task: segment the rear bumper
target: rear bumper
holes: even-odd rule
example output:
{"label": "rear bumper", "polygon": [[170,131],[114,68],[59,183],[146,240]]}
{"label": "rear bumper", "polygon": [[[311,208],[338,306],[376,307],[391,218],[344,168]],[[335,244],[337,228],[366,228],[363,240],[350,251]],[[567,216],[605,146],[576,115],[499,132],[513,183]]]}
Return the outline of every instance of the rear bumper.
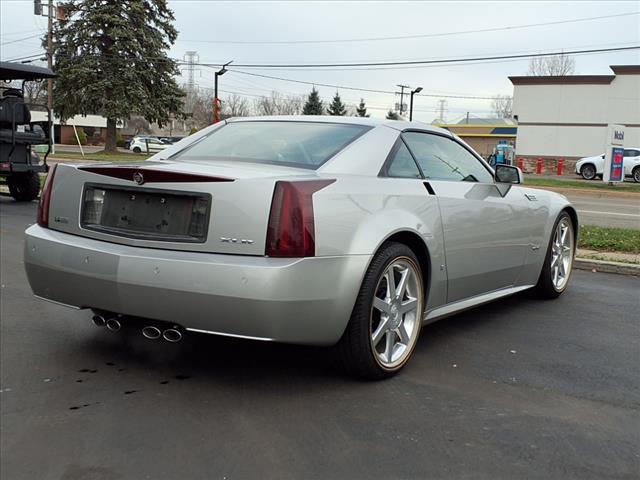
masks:
{"label": "rear bumper", "polygon": [[184,252],[125,246],[67,234],[33,225],[26,230],[24,259],[28,280],[35,295],[53,301],[81,308],[95,308],[123,314],[177,323],[188,329],[292,343],[326,345],[334,344],[341,336],[348,321],[365,271],[370,259],[368,255],[290,259]]}

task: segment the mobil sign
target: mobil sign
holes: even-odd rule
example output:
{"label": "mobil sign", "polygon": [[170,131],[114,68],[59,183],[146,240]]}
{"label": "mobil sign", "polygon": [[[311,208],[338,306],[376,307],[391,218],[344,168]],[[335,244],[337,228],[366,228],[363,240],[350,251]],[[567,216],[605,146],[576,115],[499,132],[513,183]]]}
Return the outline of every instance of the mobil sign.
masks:
{"label": "mobil sign", "polygon": [[608,125],[607,143],[605,149],[605,160],[603,174],[603,182],[624,182],[624,177],[623,159],[624,151],[624,145],[625,129],[624,125],[614,124]]}

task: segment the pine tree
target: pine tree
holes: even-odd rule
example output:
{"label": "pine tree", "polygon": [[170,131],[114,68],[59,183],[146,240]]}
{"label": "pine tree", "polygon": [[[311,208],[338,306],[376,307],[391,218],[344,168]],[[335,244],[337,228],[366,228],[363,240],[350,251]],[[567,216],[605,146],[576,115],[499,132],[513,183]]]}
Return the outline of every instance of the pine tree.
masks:
{"label": "pine tree", "polygon": [[393,110],[389,110],[386,116],[386,119],[391,120],[400,120],[400,116],[395,112]]}
{"label": "pine tree", "polygon": [[55,70],[58,76],[54,84],[54,109],[63,121],[76,114],[98,114],[107,118],[107,131],[105,151],[116,151],[116,124],[135,115],[160,125],[167,123],[171,115],[180,115],[184,93],[179,89],[174,77],[179,74],[177,63],[167,56],[167,51],[176,40],[178,33],[172,24],[174,17],[165,0],[120,0],[116,2],[106,2],[102,0],[77,0],[57,3],[65,9],[65,19],[57,22],[53,34]]}
{"label": "pine tree", "polygon": [[302,113],[304,115],[323,115],[323,103],[319,96],[318,91],[313,87],[303,108]]}
{"label": "pine tree", "polygon": [[361,98],[360,104],[356,108],[356,113],[358,117],[370,117],[370,116],[367,112],[366,106],[364,100]]}
{"label": "pine tree", "polygon": [[342,116],[346,115],[346,107],[343,103],[337,90],[330,105],[327,109],[328,115],[335,116]]}

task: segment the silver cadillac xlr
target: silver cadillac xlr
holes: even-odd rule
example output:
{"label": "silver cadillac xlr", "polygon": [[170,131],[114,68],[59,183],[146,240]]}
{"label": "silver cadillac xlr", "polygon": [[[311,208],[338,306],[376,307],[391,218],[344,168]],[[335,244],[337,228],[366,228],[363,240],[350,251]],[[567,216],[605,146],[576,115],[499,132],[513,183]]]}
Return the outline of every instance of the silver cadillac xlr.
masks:
{"label": "silver cadillac xlr", "polygon": [[95,322],[113,330],[133,324],[147,337],[177,341],[189,331],[289,343],[334,346],[347,371],[366,378],[382,378],[398,372],[410,358],[424,324],[525,289],[536,288],[542,297],[555,298],[568,288],[578,231],[577,212],[562,195],[523,187],[520,169],[502,164],[493,169],[467,145],[449,131],[414,122],[328,117],[262,117],[231,119],[202,130],[142,162],[59,166],[50,171],[41,195],[37,223],[27,228],[24,255],[28,279],[35,295],[70,307],[92,309]]}

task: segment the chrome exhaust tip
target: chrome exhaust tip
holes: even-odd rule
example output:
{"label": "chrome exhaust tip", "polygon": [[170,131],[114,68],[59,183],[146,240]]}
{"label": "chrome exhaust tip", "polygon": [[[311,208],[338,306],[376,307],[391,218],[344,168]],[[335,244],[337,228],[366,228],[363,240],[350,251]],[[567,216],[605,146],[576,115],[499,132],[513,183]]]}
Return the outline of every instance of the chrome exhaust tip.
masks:
{"label": "chrome exhaust tip", "polygon": [[92,317],[92,321],[94,324],[95,325],[99,327],[105,326],[106,322],[105,318],[103,316],[99,315],[95,315]]}
{"label": "chrome exhaust tip", "polygon": [[182,333],[178,330],[173,328],[165,329],[162,335],[165,340],[169,342],[174,343],[181,341],[183,337]]}
{"label": "chrome exhaust tip", "polygon": [[145,338],[154,340],[160,338],[162,334],[162,332],[157,327],[153,326],[146,326],[142,328],[142,334]]}
{"label": "chrome exhaust tip", "polygon": [[122,327],[121,322],[114,318],[111,318],[106,321],[106,325],[108,329],[114,332],[115,332],[119,331]]}

